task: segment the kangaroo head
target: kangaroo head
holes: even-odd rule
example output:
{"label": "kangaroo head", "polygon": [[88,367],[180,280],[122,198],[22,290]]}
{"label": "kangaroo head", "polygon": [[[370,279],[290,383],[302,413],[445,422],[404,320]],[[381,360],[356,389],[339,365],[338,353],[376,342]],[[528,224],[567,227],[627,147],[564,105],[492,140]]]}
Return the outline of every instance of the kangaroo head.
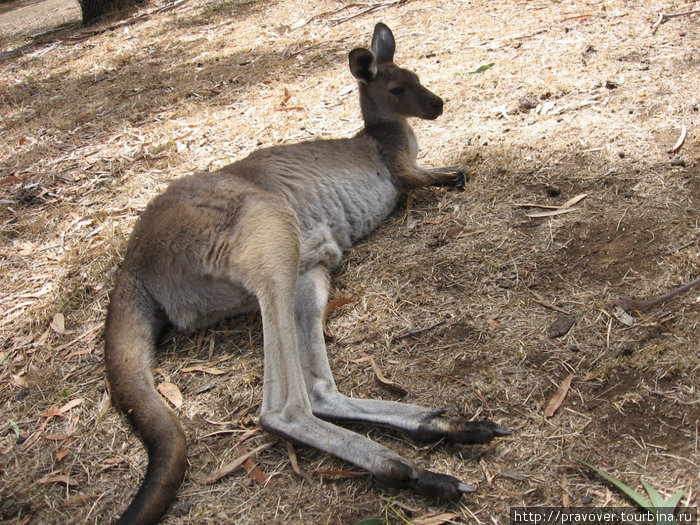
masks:
{"label": "kangaroo head", "polygon": [[356,48],[349,54],[350,71],[360,84],[360,100],[362,112],[366,125],[387,121],[400,120],[407,117],[415,117],[433,120],[442,114],[443,100],[422,86],[416,74],[408,70],[399,67],[394,64],[395,40],[391,31],[384,23],[378,23],[375,27],[372,40],[371,51],[364,48]]}

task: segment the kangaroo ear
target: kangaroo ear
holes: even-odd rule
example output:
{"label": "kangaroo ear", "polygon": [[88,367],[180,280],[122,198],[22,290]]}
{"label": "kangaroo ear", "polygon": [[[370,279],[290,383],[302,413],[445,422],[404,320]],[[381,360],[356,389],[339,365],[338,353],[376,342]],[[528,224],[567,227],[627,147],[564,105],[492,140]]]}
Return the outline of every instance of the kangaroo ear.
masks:
{"label": "kangaroo ear", "polygon": [[351,51],[349,55],[349,64],[352,75],[358,80],[367,83],[374,79],[377,73],[377,66],[375,56],[369,50],[362,48],[358,48]]}
{"label": "kangaroo ear", "polygon": [[380,22],[375,26],[371,48],[379,64],[393,61],[393,58],[395,50],[395,40],[392,31],[384,24]]}

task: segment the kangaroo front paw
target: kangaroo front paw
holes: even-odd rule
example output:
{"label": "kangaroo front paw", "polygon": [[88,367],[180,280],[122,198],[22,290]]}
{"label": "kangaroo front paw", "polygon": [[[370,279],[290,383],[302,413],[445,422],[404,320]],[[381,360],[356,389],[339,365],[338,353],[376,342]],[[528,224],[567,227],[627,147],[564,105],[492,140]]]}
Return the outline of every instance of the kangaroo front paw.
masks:
{"label": "kangaroo front paw", "polygon": [[419,426],[414,435],[416,439],[424,441],[432,441],[446,437],[456,442],[471,444],[481,444],[488,443],[497,437],[504,437],[513,434],[510,430],[498,426],[493,422],[488,420],[476,421],[466,421],[455,419],[434,418]]}
{"label": "kangaroo front paw", "polygon": [[467,182],[469,182],[469,175],[467,171],[465,166],[460,166],[456,168],[454,181],[452,185],[456,190],[462,191],[464,190]]}
{"label": "kangaroo front paw", "polygon": [[396,460],[381,474],[375,474],[375,478],[381,483],[396,488],[411,489],[422,496],[439,500],[451,500],[459,498],[464,493],[472,493],[477,491],[477,487],[463,482],[452,476],[414,467],[401,461]]}
{"label": "kangaroo front paw", "polygon": [[466,183],[469,182],[469,176],[466,165],[461,165],[457,166],[452,166],[427,170],[428,180],[431,180],[430,185],[440,187],[451,187],[460,191],[464,190]]}

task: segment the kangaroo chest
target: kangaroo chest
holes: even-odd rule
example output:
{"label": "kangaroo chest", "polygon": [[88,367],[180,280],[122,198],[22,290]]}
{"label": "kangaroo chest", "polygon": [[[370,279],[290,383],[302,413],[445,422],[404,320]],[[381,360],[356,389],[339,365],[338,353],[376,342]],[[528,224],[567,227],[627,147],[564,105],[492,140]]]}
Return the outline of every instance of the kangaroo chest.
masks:
{"label": "kangaroo chest", "polygon": [[258,170],[264,165],[263,171],[258,172],[257,182],[265,186],[268,190],[284,195],[297,216],[302,240],[302,266],[323,263],[330,267],[338,265],[342,252],[348,249],[357,241],[370,233],[392,212],[401,194],[394,184],[391,172],[381,159],[376,144],[367,137],[356,137],[352,139],[323,141],[264,150],[258,155],[246,159],[254,162]]}

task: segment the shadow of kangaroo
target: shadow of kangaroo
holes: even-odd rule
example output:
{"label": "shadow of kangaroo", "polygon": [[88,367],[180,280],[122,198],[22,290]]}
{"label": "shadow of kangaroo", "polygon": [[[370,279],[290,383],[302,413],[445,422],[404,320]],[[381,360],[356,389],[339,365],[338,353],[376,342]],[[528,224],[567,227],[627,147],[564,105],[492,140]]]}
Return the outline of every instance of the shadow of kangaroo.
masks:
{"label": "shadow of kangaroo", "polygon": [[462,184],[465,178],[459,167],[426,170],[416,166],[417,142],[406,118],[436,119],[443,112],[443,101],[420,84],[417,75],[393,64],[395,41],[389,27],[380,23],[374,29],[371,50],[357,48],[349,54],[350,71],[358,81],[364,129],[350,139],[313,141],[258,150],[246,158],[212,173],[197,174],[177,180],[147,206],[132,232],[111,299],[105,330],[106,374],[113,404],[126,414],[147,447],[149,461],[143,484],[118,523],[143,524],[156,522],[175,496],[186,469],[186,439],[179,420],[155,389],[150,360],[159,333],[169,324],[183,330],[194,330],[224,318],[259,309],[262,317],[264,344],[264,382],[260,423],[264,428],[294,442],[318,448],[369,471],[379,482],[394,487],[409,488],[429,497],[448,499],[477,489],[453,477],[416,467],[393,451],[361,435],[328,422],[332,420],[356,421],[396,428],[419,440],[449,439],[465,443],[485,443],[510,433],[491,422],[443,418],[444,411],[396,402],[350,398],[338,392],[327,358],[321,320],[329,295],[329,272],[340,263],[343,252],[376,228],[393,210],[401,194],[412,188],[434,184]]}

